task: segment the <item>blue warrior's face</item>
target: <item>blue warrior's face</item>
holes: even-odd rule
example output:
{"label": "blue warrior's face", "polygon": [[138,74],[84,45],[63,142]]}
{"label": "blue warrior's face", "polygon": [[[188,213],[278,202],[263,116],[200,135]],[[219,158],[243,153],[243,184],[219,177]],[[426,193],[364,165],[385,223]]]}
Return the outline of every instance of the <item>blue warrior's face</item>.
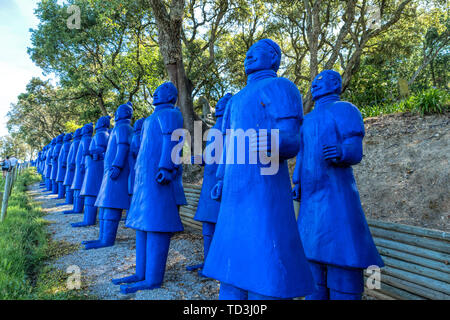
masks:
{"label": "blue warrior's face", "polygon": [[333,71],[326,70],[318,74],[313,81],[311,87],[311,92],[313,100],[317,100],[320,98],[330,94],[340,94],[340,81],[329,73]]}
{"label": "blue warrior's face", "polygon": [[176,102],[178,93],[176,88],[172,83],[168,82],[159,86],[155,91],[153,97],[153,105],[157,106],[157,105],[169,103],[171,104],[175,104]]}
{"label": "blue warrior's face", "polygon": [[245,73],[248,75],[261,70],[271,70],[274,63],[273,58],[274,60],[274,54],[272,50],[266,46],[260,43],[256,43],[251,46],[246,55],[244,63]]}

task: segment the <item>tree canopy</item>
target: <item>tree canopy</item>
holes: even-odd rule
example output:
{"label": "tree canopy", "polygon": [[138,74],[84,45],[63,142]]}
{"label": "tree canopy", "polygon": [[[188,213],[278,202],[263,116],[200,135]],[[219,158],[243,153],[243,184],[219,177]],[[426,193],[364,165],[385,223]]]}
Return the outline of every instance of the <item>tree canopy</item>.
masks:
{"label": "tree canopy", "polygon": [[[54,82],[33,78],[8,112],[8,128],[13,139],[26,144],[33,150],[38,150],[60,132],[71,131],[87,122],[94,122],[101,115],[112,114],[119,104],[132,101],[135,112],[134,119],[148,116],[152,111],[152,94],[158,85],[169,80],[175,83],[179,92],[178,103],[185,121],[184,126],[191,132],[194,120],[199,119],[204,102],[214,105],[226,92],[235,93],[246,84],[243,63],[246,51],[256,40],[269,37],[281,45],[283,55],[279,75],[290,79],[297,85],[304,98],[304,113],[309,112],[313,106],[309,92],[311,80],[323,69],[334,69],[342,74],[344,97],[362,108],[386,101],[396,101],[402,97],[398,88],[400,82],[407,83],[411,91],[435,87],[448,90],[449,28],[449,5],[447,1],[399,0],[330,0],[249,0],[68,0],[62,3],[56,0],[40,0],[35,13],[41,23],[31,32],[32,46],[27,50],[31,58],[45,73],[57,76]],[[80,28],[69,28],[67,22],[73,13],[70,9],[75,4],[80,10]]]}

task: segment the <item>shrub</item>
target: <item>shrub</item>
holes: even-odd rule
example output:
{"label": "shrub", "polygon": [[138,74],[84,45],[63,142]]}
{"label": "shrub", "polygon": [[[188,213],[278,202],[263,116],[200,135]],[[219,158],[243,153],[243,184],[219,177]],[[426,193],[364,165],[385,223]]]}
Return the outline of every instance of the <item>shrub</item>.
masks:
{"label": "shrub", "polygon": [[410,102],[413,110],[423,115],[425,114],[442,113],[447,112],[450,108],[450,100],[449,102],[450,95],[445,91],[434,88],[430,88],[419,93],[415,95],[410,98]]}

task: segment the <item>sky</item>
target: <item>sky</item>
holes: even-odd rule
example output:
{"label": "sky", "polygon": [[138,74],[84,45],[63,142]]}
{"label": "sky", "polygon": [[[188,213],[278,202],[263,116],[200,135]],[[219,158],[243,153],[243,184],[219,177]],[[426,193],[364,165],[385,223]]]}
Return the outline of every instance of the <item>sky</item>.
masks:
{"label": "sky", "polygon": [[34,15],[34,8],[36,7],[38,0],[0,0],[0,44],[1,42],[0,54],[0,137],[8,134],[6,126],[6,115],[12,103],[16,102],[18,94],[24,92],[27,84],[32,77],[49,78],[42,75],[41,69],[32,62],[27,52],[27,47],[31,46],[30,35],[29,29],[37,26],[39,21]]}

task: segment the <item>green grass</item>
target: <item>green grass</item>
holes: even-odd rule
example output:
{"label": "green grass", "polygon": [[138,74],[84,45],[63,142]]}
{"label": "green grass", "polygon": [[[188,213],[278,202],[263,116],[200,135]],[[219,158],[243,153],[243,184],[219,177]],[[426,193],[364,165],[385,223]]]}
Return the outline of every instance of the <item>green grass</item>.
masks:
{"label": "green grass", "polygon": [[84,299],[89,298],[79,290],[66,290],[66,280],[69,275],[48,266],[47,262],[76,249],[69,245],[65,246],[68,250],[61,250],[65,244],[51,241],[45,227],[49,223],[42,218],[44,213],[38,205],[32,202],[26,191],[27,185],[31,184],[40,180],[34,168],[26,169],[16,180],[9,200],[6,220],[0,223],[0,299]]}
{"label": "green grass", "polygon": [[408,98],[393,104],[385,104],[369,106],[361,108],[361,112],[364,118],[370,117],[374,117],[382,115],[409,111],[423,115],[429,114],[442,113],[450,111],[450,94],[445,91],[433,88],[422,91],[414,95],[412,95]]}

